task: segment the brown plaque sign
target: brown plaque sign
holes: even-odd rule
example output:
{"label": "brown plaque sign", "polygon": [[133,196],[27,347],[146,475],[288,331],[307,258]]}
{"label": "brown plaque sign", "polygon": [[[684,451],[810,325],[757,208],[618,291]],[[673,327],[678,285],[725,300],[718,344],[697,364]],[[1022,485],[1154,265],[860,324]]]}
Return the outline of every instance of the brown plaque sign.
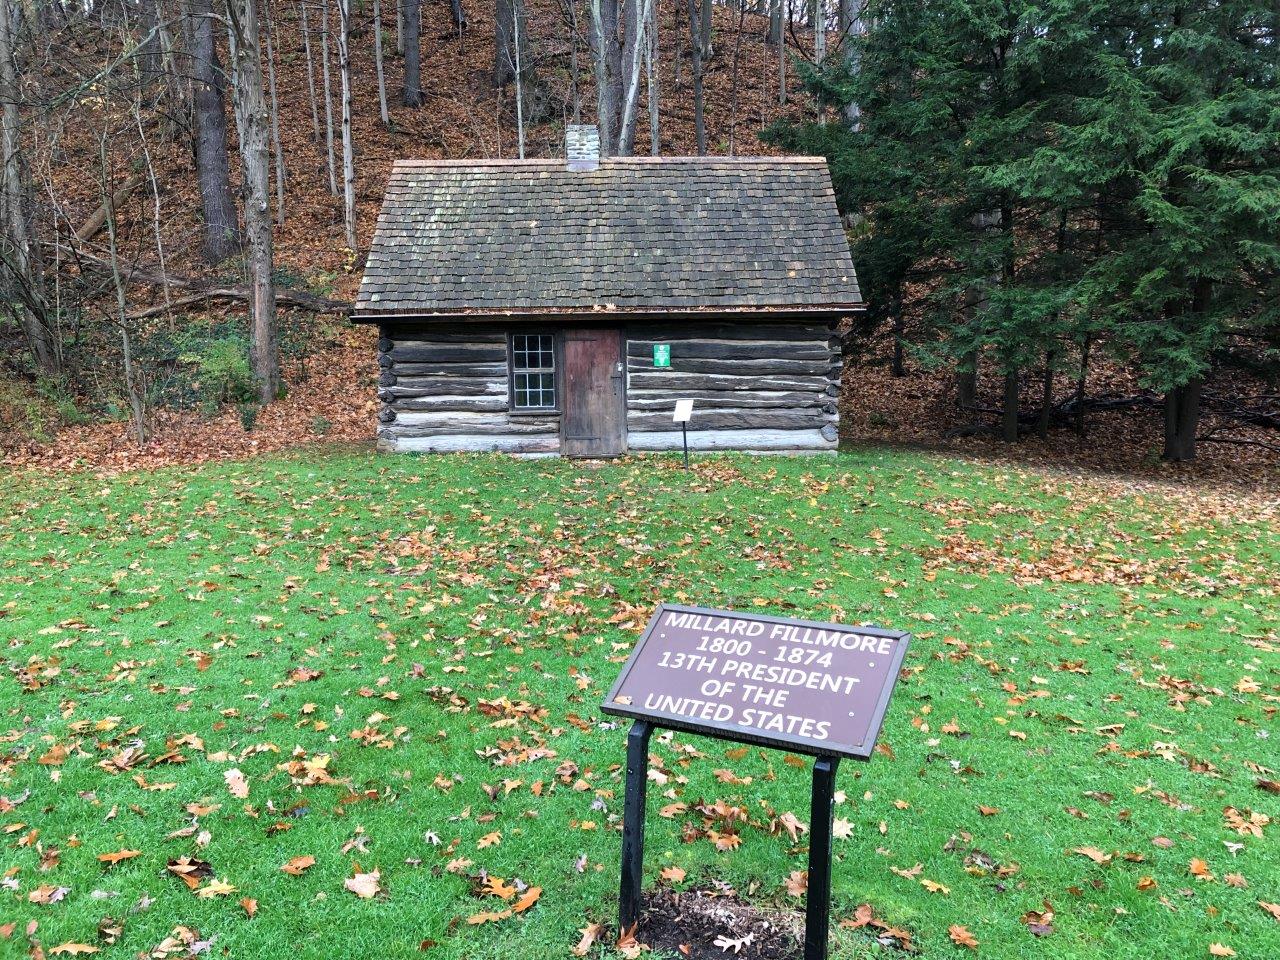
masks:
{"label": "brown plaque sign", "polygon": [[651,721],[657,725],[820,756],[868,758],[872,752],[911,634],[903,632],[664,604],[655,613],[601,709],[606,713]]}

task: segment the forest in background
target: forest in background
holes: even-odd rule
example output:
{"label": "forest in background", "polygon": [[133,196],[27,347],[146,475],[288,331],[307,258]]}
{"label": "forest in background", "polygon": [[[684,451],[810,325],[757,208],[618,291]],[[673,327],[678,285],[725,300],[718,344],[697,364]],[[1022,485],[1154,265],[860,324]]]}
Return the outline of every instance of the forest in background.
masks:
{"label": "forest in background", "polygon": [[1188,460],[1206,438],[1217,461],[1273,466],[1280,409],[1276,354],[1279,213],[1275,11],[1260,3],[1148,4],[950,4],[502,0],[478,2],[105,0],[88,9],[27,0],[0,5],[0,92],[4,106],[1,240],[6,296],[0,423],[11,463],[147,458],[203,459],[317,438],[366,439],[373,429],[372,348],[343,322],[392,161],[400,157],[558,156],[565,121],[598,121],[608,152],[661,154],[803,152],[828,156],[871,310],[849,335],[845,415],[855,434],[912,441],[1050,438],[1039,450],[1098,446],[1083,436],[1122,415],[1169,460]]}

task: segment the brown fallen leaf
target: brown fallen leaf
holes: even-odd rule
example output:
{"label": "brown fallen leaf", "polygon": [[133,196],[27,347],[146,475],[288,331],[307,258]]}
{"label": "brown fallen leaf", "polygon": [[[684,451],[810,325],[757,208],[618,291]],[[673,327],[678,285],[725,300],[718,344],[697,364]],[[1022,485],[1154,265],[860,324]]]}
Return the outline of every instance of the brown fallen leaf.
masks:
{"label": "brown fallen leaf", "polygon": [[1213,881],[1215,878],[1206,861],[1200,858],[1193,858],[1188,867],[1188,872],[1198,879],[1206,881]]}
{"label": "brown fallen leaf", "polygon": [[122,849],[122,850],[97,855],[98,860],[107,864],[113,866],[125,860],[139,856],[142,851]]}
{"label": "brown fallen leaf", "polygon": [[979,804],[977,808],[981,815],[985,817],[993,816],[1001,812],[999,808],[981,805]]}
{"label": "brown fallen leaf", "polygon": [[1256,787],[1265,791],[1276,794],[1280,794],[1280,781],[1272,780],[1263,778],[1259,778],[1256,782]]}
{"label": "brown fallen leaf", "polygon": [[804,895],[807,890],[807,871],[792,871],[785,881],[785,886],[789,895],[795,897],[800,897]]}
{"label": "brown fallen leaf", "polygon": [[1278,922],[1280,922],[1280,903],[1274,903],[1258,900],[1259,907],[1269,914]]}
{"label": "brown fallen leaf", "polygon": [[238,902],[249,918],[255,917],[258,907],[258,903],[256,899],[245,897]]}
{"label": "brown fallen leaf", "polygon": [[515,886],[507,883],[503,878],[490,875],[482,886],[482,892],[487,895],[496,896],[504,900],[512,900],[519,891]]}
{"label": "brown fallen leaf", "polygon": [[1143,892],[1157,888],[1158,884],[1156,880],[1150,876],[1143,876],[1138,881],[1136,885],[1136,889]]}
{"label": "brown fallen leaf", "polygon": [[101,951],[98,947],[80,943],[71,943],[69,942],[53,947],[49,952],[54,955],[81,955],[94,954]]}
{"label": "brown fallen leaf", "polygon": [[520,914],[528,910],[537,902],[541,895],[542,891],[542,887],[530,887],[526,892],[517,899],[511,910],[516,914]]}
{"label": "brown fallen leaf", "polygon": [[493,846],[499,845],[503,836],[500,831],[493,831],[480,838],[477,843],[477,848],[482,849]]}
{"label": "brown fallen leaf", "polygon": [[1211,956],[1220,957],[1233,957],[1237,956],[1236,951],[1229,946],[1219,943],[1214,943],[1209,946],[1208,951]]}
{"label": "brown fallen leaf", "polygon": [[279,868],[281,871],[294,876],[299,876],[316,863],[314,856],[306,855],[293,857]]}
{"label": "brown fallen leaf", "polygon": [[581,938],[576,946],[570,949],[572,954],[579,957],[584,957],[588,954],[603,930],[603,925],[598,923],[590,923],[580,930]]}
{"label": "brown fallen leaf", "polygon": [[670,882],[678,883],[683,881],[686,876],[686,871],[682,868],[678,866],[669,866],[661,870],[660,874],[661,878]]}
{"label": "brown fallen leaf", "polygon": [[1112,861],[1112,856],[1095,847],[1087,846],[1074,848],[1071,852],[1088,858],[1096,864],[1104,865]]}
{"label": "brown fallen leaf", "polygon": [[958,946],[976,950],[980,942],[963,925],[953,924],[948,929],[948,935],[952,942]]}

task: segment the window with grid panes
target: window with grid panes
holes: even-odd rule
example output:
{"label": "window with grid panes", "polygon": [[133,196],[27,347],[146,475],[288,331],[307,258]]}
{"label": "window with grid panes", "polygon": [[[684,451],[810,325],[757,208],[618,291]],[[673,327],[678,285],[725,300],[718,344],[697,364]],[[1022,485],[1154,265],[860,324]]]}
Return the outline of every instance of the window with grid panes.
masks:
{"label": "window with grid panes", "polygon": [[511,360],[512,392],[512,404],[514,410],[548,410],[556,408],[555,360],[554,335],[539,333],[535,334],[513,334]]}

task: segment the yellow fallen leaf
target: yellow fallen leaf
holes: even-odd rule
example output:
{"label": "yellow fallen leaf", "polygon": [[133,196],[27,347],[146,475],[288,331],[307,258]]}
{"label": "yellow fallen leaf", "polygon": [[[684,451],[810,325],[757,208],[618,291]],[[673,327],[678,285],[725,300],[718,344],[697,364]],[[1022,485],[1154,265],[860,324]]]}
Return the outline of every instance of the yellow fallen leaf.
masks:
{"label": "yellow fallen leaf", "polygon": [[480,925],[492,922],[498,922],[513,915],[512,909],[506,909],[498,912],[486,911],[472,915],[467,918],[467,923],[471,925]]}
{"label": "yellow fallen leaf", "polygon": [[1220,943],[1214,943],[1209,946],[1208,951],[1211,956],[1220,957],[1234,957],[1237,955],[1235,950],[1228,946]]}

